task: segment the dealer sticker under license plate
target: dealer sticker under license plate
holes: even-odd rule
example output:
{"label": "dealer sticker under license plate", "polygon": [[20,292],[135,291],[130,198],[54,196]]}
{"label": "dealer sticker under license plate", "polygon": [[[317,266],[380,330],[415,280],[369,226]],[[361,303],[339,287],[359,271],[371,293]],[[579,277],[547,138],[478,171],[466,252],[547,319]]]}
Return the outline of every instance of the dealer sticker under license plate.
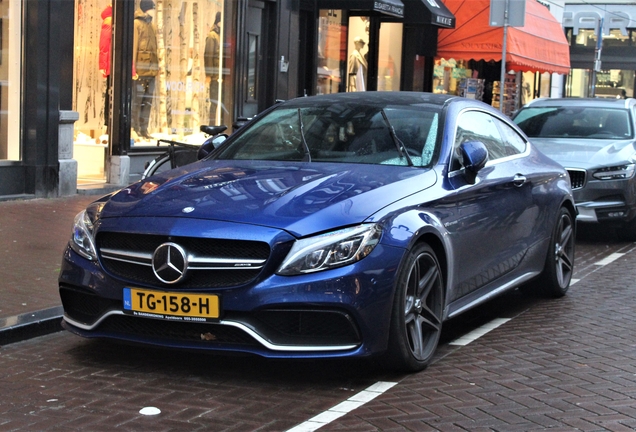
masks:
{"label": "dealer sticker under license plate", "polygon": [[124,312],[131,315],[162,319],[188,321],[205,321],[219,318],[220,314],[219,299],[217,295],[213,295],[193,293],[166,292],[134,288],[124,288],[123,292],[124,302]]}

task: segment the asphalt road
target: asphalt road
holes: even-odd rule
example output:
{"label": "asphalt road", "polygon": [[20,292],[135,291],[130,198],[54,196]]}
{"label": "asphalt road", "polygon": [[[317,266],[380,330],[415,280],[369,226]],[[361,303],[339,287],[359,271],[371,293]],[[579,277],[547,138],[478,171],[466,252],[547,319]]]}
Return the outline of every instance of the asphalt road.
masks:
{"label": "asphalt road", "polygon": [[96,340],[85,340],[64,331],[0,347],[0,431],[114,430],[191,431],[297,431],[322,430],[373,431],[377,430],[504,431],[554,430],[559,431],[636,430],[636,301],[634,279],[636,272],[636,243],[625,243],[604,235],[577,240],[575,281],[566,297],[554,300],[529,297],[516,290],[446,324],[441,345],[434,362],[425,372],[409,375],[389,373],[366,361],[275,361],[252,357],[233,357],[124,345]]}

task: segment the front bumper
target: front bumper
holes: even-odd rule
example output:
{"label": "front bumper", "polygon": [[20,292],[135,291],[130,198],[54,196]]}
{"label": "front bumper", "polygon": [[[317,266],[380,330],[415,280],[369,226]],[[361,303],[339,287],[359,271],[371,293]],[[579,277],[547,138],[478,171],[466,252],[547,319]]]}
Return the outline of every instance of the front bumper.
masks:
{"label": "front bumper", "polygon": [[619,180],[588,180],[584,187],[573,191],[573,194],[578,212],[577,221],[583,223],[615,223],[620,224],[631,221],[636,215],[636,182],[634,178]]}
{"label": "front bumper", "polygon": [[633,212],[626,204],[624,201],[593,201],[589,202],[577,203],[576,205],[578,212],[577,221],[583,223],[626,222],[630,220]]}
{"label": "front bumper", "polygon": [[[97,264],[83,259],[68,247],[65,252],[60,275],[60,293],[65,312],[63,326],[68,330],[83,337],[100,337],[169,347],[251,353],[273,358],[295,358],[361,356],[380,352],[386,349],[394,285],[403,250],[379,245],[372,254],[354,265],[307,275],[288,277],[273,275],[246,286],[196,290],[202,292],[218,294],[221,299],[222,313],[219,319],[206,322],[192,322],[156,317],[132,316],[123,309],[123,288],[139,285],[110,275]],[[175,289],[156,286],[146,288],[171,291]]]}

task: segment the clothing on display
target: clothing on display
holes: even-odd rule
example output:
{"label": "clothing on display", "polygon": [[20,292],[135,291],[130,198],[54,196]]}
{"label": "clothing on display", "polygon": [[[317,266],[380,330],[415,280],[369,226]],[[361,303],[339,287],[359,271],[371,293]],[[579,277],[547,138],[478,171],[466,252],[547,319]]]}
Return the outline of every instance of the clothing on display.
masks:
{"label": "clothing on display", "polygon": [[349,57],[348,80],[348,86],[347,90],[351,92],[358,91],[366,91],[366,78],[368,66],[366,58],[361,52],[366,43],[361,37],[356,37],[354,40],[355,49]]}
{"label": "clothing on display", "polygon": [[133,77],[136,81],[133,86],[132,121],[132,127],[140,137],[151,138],[148,132],[148,127],[155,88],[155,80],[159,69],[156,30],[152,21],[152,16],[146,12],[154,8],[154,3],[150,0],[141,0],[139,9],[135,12],[134,25],[133,58]]}

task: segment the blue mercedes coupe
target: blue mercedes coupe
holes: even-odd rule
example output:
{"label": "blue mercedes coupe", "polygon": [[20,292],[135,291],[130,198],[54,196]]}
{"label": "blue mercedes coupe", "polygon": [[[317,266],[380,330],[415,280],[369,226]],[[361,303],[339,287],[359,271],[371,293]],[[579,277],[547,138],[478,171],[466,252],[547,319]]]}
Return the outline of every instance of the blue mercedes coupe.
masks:
{"label": "blue mercedes coupe", "polygon": [[79,335],[172,347],[256,354],[272,358],[376,357],[393,370],[421,371],[433,360],[443,322],[506,291],[519,287],[555,298],[566,294],[573,272],[576,211],[566,170],[534,148],[516,125],[488,105],[461,97],[405,92],[366,92],[304,97],[277,104],[250,121],[200,161],[149,177],[94,202],[75,217],[72,235],[64,254],[59,280],[65,328]]}

